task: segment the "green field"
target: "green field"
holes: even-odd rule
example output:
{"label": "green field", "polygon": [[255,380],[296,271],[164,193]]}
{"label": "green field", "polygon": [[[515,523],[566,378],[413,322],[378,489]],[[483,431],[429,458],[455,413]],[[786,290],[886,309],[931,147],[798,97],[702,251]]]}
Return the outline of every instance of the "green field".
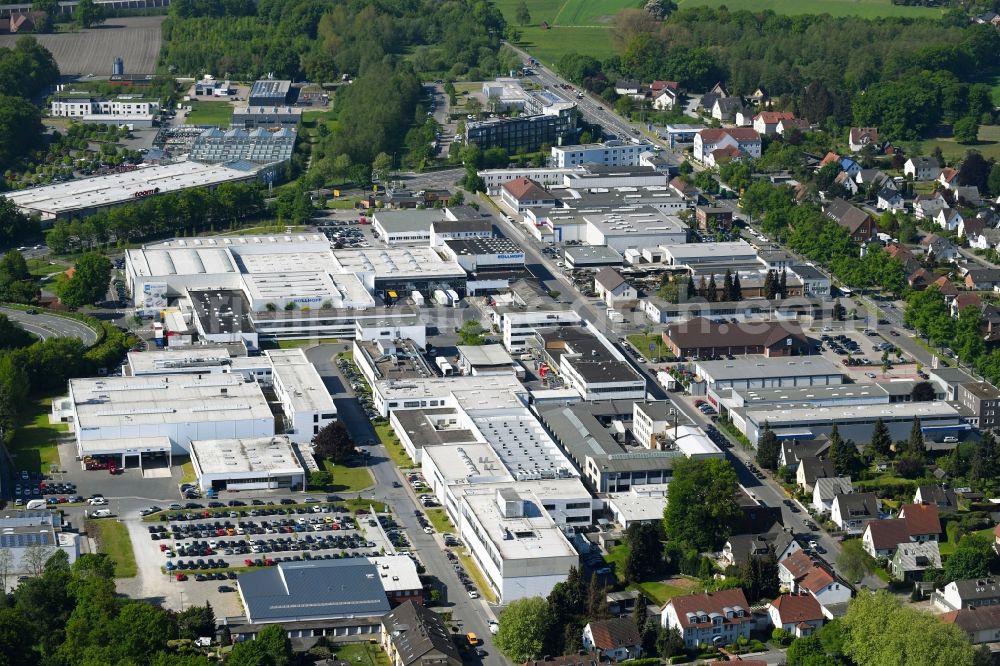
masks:
{"label": "green field", "polygon": [[328,460],[323,460],[324,469],[332,474],[333,478],[333,490],[340,492],[358,492],[367,488],[371,487],[374,483],[373,477],[367,467],[361,466],[353,466],[337,465],[332,463]]}
{"label": "green field", "polygon": [[106,553],[115,565],[115,576],[119,578],[134,577],[137,573],[137,567],[128,530],[124,524],[115,519],[101,519],[89,521],[90,528],[93,532],[100,552]]}
{"label": "green field", "polygon": [[991,126],[981,126],[979,132],[979,142],[974,145],[964,145],[956,143],[953,138],[943,138],[929,139],[919,143],[919,150],[913,154],[930,154],[936,146],[940,146],[944,157],[950,162],[963,157],[968,150],[973,149],[978,151],[987,159],[1000,159],[1000,126],[993,125]]}
{"label": "green field", "polygon": [[[527,26],[520,26],[516,19],[516,9],[521,0],[497,0],[496,4],[510,25],[520,31],[522,36],[518,46],[526,50],[543,63],[551,66],[563,55],[570,52],[585,53],[599,59],[607,59],[615,54],[608,27],[613,16],[622,9],[640,7],[643,3],[636,0],[529,0],[528,5],[531,15],[531,23]],[[542,23],[548,23],[548,29],[542,27]]]}
{"label": "green field", "polygon": [[[641,7],[643,3],[637,0],[529,0],[527,4],[531,15],[531,26],[540,26],[544,21],[551,26],[598,26],[607,25],[615,14],[623,9]],[[496,4],[510,24],[520,27],[516,19],[516,10],[521,0],[496,0]]]}
{"label": "green field", "polygon": [[191,112],[186,116],[185,123],[192,125],[215,125],[225,128],[229,127],[234,108],[227,102],[217,102],[195,101],[193,100],[189,103],[192,108]]}
{"label": "green field", "polygon": [[[661,335],[654,333],[647,334],[635,334],[627,336],[627,340],[648,360],[652,357],[664,358],[673,356],[672,354],[664,343]],[[654,345],[654,350],[650,352],[650,345]]]}
{"label": "green field", "polygon": [[719,7],[724,5],[731,11],[747,10],[752,11],[771,10],[780,14],[829,14],[833,16],[858,16],[864,18],[892,17],[939,18],[943,13],[943,9],[913,6],[893,5],[890,0],[711,0],[676,0],[681,9],[702,6]]}
{"label": "green field", "polygon": [[50,464],[59,465],[57,437],[69,430],[67,424],[50,424],[48,418],[52,398],[39,398],[34,401],[30,413],[26,415],[26,421],[17,431],[9,447],[16,470],[24,470],[48,473]]}
{"label": "green field", "polygon": [[589,27],[557,26],[547,30],[534,26],[522,29],[518,28],[522,33],[522,39],[517,45],[548,66],[554,66],[561,56],[573,52],[587,54],[599,60],[604,60],[616,54],[611,39],[609,29],[602,27]]}

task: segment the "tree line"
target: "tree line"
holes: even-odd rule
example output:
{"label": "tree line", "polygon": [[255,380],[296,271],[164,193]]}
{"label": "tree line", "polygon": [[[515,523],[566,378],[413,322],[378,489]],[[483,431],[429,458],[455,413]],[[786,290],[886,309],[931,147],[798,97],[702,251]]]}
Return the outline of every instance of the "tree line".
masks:
{"label": "tree line", "polygon": [[18,38],[14,48],[0,47],[0,120],[0,172],[4,172],[25,153],[41,144],[43,132],[40,110],[30,101],[40,94],[58,78],[59,72],[51,53],[39,44],[35,38],[28,36]]}
{"label": "tree line", "polygon": [[207,230],[221,229],[235,226],[265,210],[263,195],[257,183],[223,183],[214,189],[194,188],[178,192],[155,195],[139,201],[99,211],[81,220],[58,220],[46,237],[47,246],[55,253],[60,254],[91,249],[114,242],[134,242],[165,236],[181,236]]}
{"label": "tree line", "polygon": [[884,139],[913,140],[938,123],[954,123],[965,118],[992,122],[992,105],[989,86],[976,80],[984,72],[997,71],[1000,37],[993,26],[970,23],[963,12],[949,14],[939,20],[896,18],[867,19],[824,15],[784,16],[771,11],[755,12],[699,7],[674,12],[662,20],[644,10],[624,10],[613,21],[613,35],[621,53],[602,62],[585,54],[572,53],[558,60],[557,67],[563,75],[612,101],[616,78],[675,80],[691,91],[703,91],[722,80],[732,94],[750,95],[761,85],[779,108],[791,110],[811,122],[840,127],[849,125],[878,126]]}

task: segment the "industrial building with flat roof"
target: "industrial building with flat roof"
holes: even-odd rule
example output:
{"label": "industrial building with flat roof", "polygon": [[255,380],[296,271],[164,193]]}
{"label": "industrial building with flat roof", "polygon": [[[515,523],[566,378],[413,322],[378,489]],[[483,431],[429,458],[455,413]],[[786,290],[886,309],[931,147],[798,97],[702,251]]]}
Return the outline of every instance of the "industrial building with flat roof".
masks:
{"label": "industrial building with flat roof", "polygon": [[213,163],[227,163],[239,160],[258,165],[284,164],[291,159],[296,141],[296,134],[294,130],[285,128],[272,132],[261,127],[250,131],[236,128],[224,131],[217,128],[207,129],[195,139],[189,154],[189,159],[196,162]]}
{"label": "industrial building with flat roof", "polygon": [[264,352],[272,366],[272,382],[275,393],[281,405],[284,416],[284,432],[296,443],[309,443],[319,431],[337,418],[337,411],[332,398],[316,368],[307,358],[302,348],[288,349],[269,350]]}
{"label": "industrial building with flat roof", "polygon": [[255,81],[252,85],[247,100],[250,106],[282,106],[295,101],[292,97],[294,93],[290,81],[265,79]]}
{"label": "industrial building with flat roof", "polygon": [[842,439],[860,442],[870,441],[875,422],[880,419],[888,429],[893,441],[907,440],[914,418],[919,418],[925,437],[932,440],[956,435],[971,429],[957,409],[945,402],[907,402],[890,405],[854,405],[835,407],[820,407],[790,404],[731,411],[730,416],[733,423],[755,446],[766,422],[779,439],[814,439],[821,435],[828,435],[836,424]]}
{"label": "industrial building with flat roof", "polygon": [[22,578],[36,575],[29,557],[33,551],[40,547],[49,552],[59,549],[66,553],[71,566],[80,555],[80,535],[74,532],[65,531],[61,513],[45,510],[18,510],[0,514],[0,549],[9,554],[10,560],[4,562],[5,593],[14,587]]}
{"label": "industrial building with flat roof", "polygon": [[130,202],[149,196],[199,187],[214,187],[220,184],[253,180],[259,177],[258,167],[242,162],[233,162],[226,164],[206,164],[191,161],[157,166],[142,166],[130,171],[69,181],[55,184],[30,188],[4,194],[22,212],[29,215],[38,214],[44,222],[66,217],[87,215],[99,209]]}
{"label": "industrial building with flat roof", "polygon": [[120,457],[124,468],[136,456],[141,466],[144,456],[156,456],[171,461],[173,455],[189,453],[191,441],[242,438],[268,437],[274,434],[274,418],[259,385],[231,375],[185,376],[179,377],[157,376],[89,378],[69,380],[69,398],[53,401],[53,415],[60,421],[68,421],[75,435],[78,456],[104,455]]}
{"label": "industrial building with flat roof", "polygon": [[711,389],[732,388],[737,389],[799,387],[804,386],[820,386],[840,384],[844,383],[844,374],[840,368],[822,356],[768,358],[757,356],[753,356],[731,360],[709,361],[698,361],[695,366],[696,375]]}
{"label": "industrial building with flat roof", "polygon": [[301,121],[303,108],[278,105],[247,105],[245,106],[237,106],[234,110],[230,123],[232,127],[238,127],[246,129],[284,127],[295,128]]}
{"label": "industrial building with flat roof", "polygon": [[372,227],[377,236],[389,244],[429,244],[431,237],[431,229],[433,225],[446,221],[445,213],[441,210],[435,209],[384,209],[376,211],[372,216]]}
{"label": "industrial building with flat roof", "polygon": [[204,491],[211,489],[218,491],[227,490],[235,491],[261,489],[305,489],[306,470],[286,435],[275,435],[270,437],[191,441],[190,457],[200,488]]}

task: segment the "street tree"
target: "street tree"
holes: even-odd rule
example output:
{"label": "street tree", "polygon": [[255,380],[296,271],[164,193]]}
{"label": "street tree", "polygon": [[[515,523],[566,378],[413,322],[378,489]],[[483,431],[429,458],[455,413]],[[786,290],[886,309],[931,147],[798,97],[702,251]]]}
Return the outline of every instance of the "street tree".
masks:
{"label": "street tree", "polygon": [[341,464],[351,460],[357,455],[357,450],[348,430],[341,420],[330,422],[325,426],[313,437],[312,442],[316,456],[330,460],[336,464]]}
{"label": "street tree", "polygon": [[546,599],[539,597],[527,597],[512,601],[501,615],[499,629],[494,639],[497,648],[514,663],[522,663],[537,659],[541,656],[545,637],[551,626],[551,615]]}

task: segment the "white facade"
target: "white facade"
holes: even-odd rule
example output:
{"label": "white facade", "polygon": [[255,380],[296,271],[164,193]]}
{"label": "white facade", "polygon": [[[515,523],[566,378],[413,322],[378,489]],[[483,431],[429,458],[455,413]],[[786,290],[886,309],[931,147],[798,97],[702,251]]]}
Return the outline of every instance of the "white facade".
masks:
{"label": "white facade", "polygon": [[527,347],[527,341],[534,336],[536,328],[559,326],[576,326],[581,324],[581,317],[574,310],[532,310],[521,312],[504,312],[501,316],[500,328],[502,333],[503,344],[509,353],[517,353],[525,351]]}
{"label": "white facade", "polygon": [[610,141],[603,144],[598,143],[569,146],[552,146],[551,151],[554,166],[561,168],[573,167],[578,165],[595,164],[613,166],[638,166],[642,153],[648,150],[650,146],[617,141]]}
{"label": "white facade", "polygon": [[570,567],[579,566],[579,556],[558,527],[552,521],[532,500],[523,498],[512,490],[496,490],[478,494],[466,493],[461,505],[462,521],[461,536],[497,597],[499,603],[506,604],[521,598],[547,595],[555,584],[566,581]]}
{"label": "white facade", "polygon": [[481,170],[477,173],[484,181],[487,193],[491,195],[496,195],[500,193],[501,186],[505,183],[520,178],[527,178],[536,182],[545,187],[563,186],[565,176],[580,171],[579,167],[575,168],[556,168],[538,167],[536,168],[498,169]]}
{"label": "white facade", "polygon": [[305,489],[306,471],[294,450],[287,436],[276,435],[272,437],[257,438],[196,441],[191,442],[191,460],[200,487],[204,492],[210,489],[237,491],[241,490],[290,488]]}
{"label": "white facade", "polygon": [[86,116],[105,116],[126,117],[130,116],[143,117],[155,115],[159,110],[159,104],[156,100],[144,98],[140,95],[135,96],[125,95],[119,97],[107,99],[84,96],[78,97],[63,97],[57,96],[53,99],[50,111],[52,116],[76,118],[81,119]]}
{"label": "white facade", "polygon": [[281,404],[285,419],[285,433],[296,443],[308,443],[323,427],[337,419],[337,411],[332,399],[315,367],[306,357],[304,352],[300,347],[295,349],[271,350],[264,352],[272,364],[272,382],[275,393]]}

